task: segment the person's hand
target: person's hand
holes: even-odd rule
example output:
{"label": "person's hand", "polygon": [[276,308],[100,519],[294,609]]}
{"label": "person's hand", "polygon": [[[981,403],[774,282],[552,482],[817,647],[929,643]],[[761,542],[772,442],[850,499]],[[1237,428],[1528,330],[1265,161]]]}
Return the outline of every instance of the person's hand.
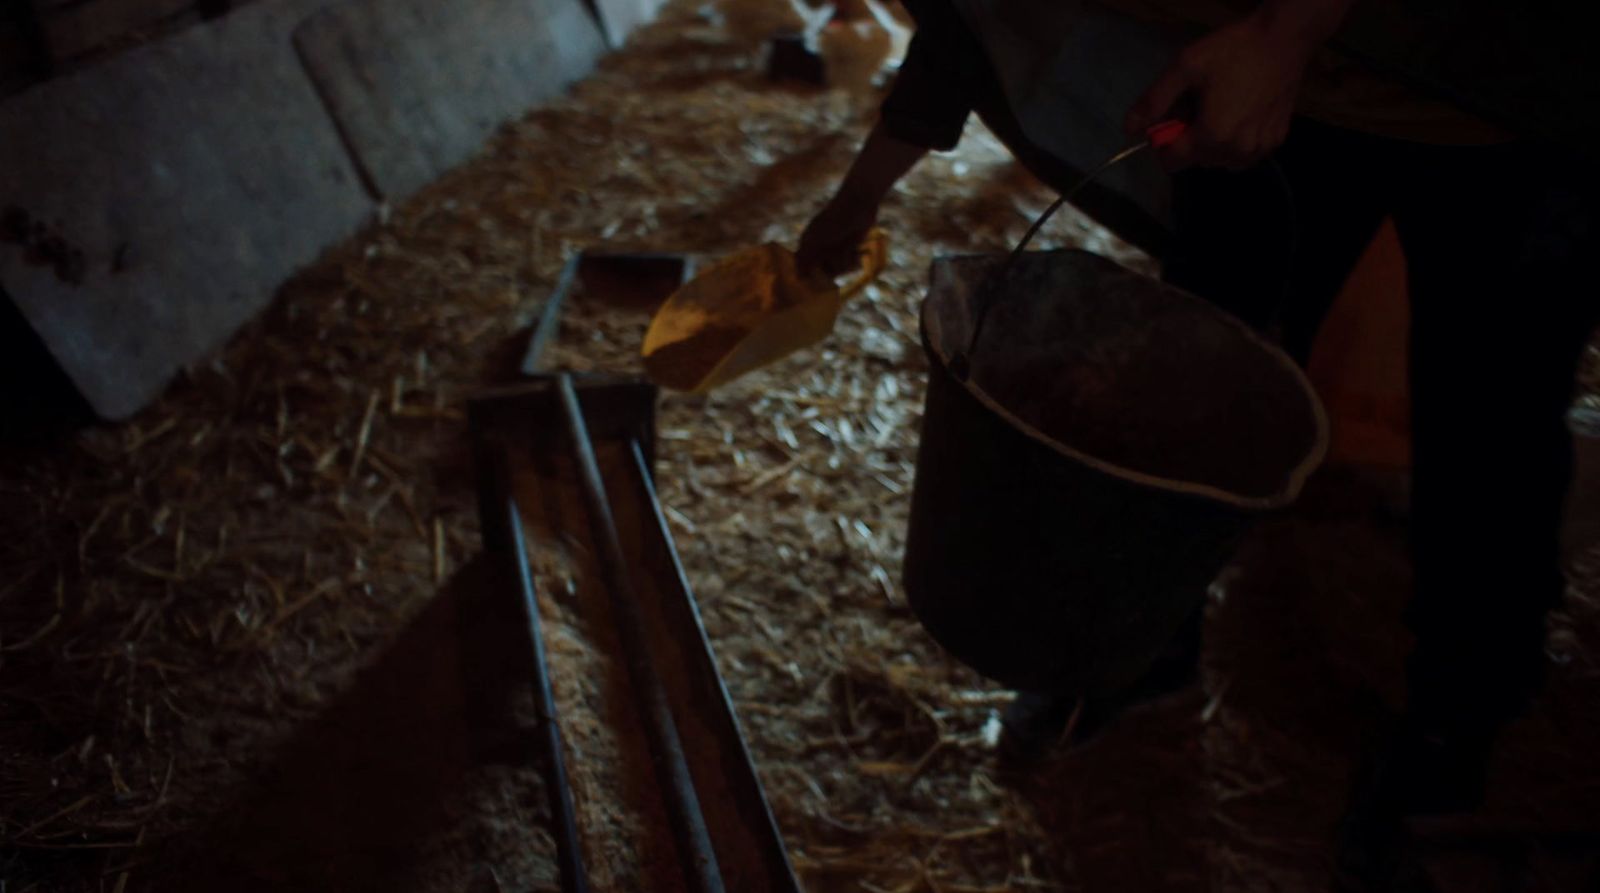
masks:
{"label": "person's hand", "polygon": [[874,201],[841,193],[824,206],[807,225],[801,235],[797,252],[797,267],[803,273],[819,271],[831,278],[856,269],[860,264],[860,248],[868,233],[876,223],[879,205]]}
{"label": "person's hand", "polygon": [[1179,105],[1193,103],[1193,119],[1186,133],[1168,146],[1158,149],[1158,158],[1170,171],[1196,165],[1240,169],[1256,164],[1281,145],[1287,134],[1301,80],[1318,43],[1293,29],[1276,28],[1259,16],[1251,16],[1215,31],[1186,48],[1131,109],[1125,122],[1130,135],[1137,138],[1156,122],[1173,115]]}
{"label": "person's hand", "polygon": [[807,225],[801,236],[797,252],[797,266],[801,275],[819,273],[831,278],[857,268],[860,264],[860,250],[865,238],[876,222],[881,203],[895,185],[928,151],[926,147],[903,141],[891,135],[881,121],[869,135],[833,197]]}

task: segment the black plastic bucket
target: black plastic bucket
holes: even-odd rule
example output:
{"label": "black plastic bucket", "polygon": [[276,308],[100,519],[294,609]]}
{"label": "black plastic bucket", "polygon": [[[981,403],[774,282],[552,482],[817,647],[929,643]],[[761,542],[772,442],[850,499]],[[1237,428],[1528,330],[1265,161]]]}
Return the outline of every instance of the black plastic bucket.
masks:
{"label": "black plastic bucket", "polygon": [[933,263],[931,288],[922,310],[922,335],[931,364],[904,567],[909,602],[929,633],[956,657],[996,681],[1021,690],[1077,694],[1110,693],[1137,679],[1197,606],[1253,517],[1290,504],[1327,449],[1327,419],[1307,379],[1287,355],[1246,326],[1201,299],[1080,250],[1020,254],[972,352],[968,380],[959,382],[946,368],[950,355],[966,349],[980,284],[1005,258],[995,255],[942,258]]}

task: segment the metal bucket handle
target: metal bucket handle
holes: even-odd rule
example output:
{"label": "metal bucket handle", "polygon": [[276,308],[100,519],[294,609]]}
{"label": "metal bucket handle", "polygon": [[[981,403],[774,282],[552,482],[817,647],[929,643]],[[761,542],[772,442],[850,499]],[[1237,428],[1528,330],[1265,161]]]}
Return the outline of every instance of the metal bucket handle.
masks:
{"label": "metal bucket handle", "polygon": [[[949,358],[947,368],[958,381],[965,382],[970,374],[970,358],[974,355],[989,311],[1015,263],[1042,226],[1064,205],[1107,170],[1147,148],[1161,148],[1172,144],[1186,133],[1189,126],[1185,119],[1175,118],[1157,123],[1148,129],[1144,139],[1121,150],[1084,176],[1068,190],[1053,201],[1031,225],[997,272],[977,296],[974,324],[965,349],[954,353]],[[1286,215],[1292,225],[1294,216],[1293,197],[1286,177],[1274,158],[1266,161],[1277,175],[1285,195]],[[1286,228],[1289,234],[1288,254],[1292,258],[1296,250],[1294,228],[1291,224]],[[1289,278],[1286,273],[1284,287],[1287,293]]]}
{"label": "metal bucket handle", "polygon": [[965,350],[951,356],[949,366],[951,372],[959,381],[965,381],[970,373],[969,357],[974,354],[989,308],[994,302],[994,294],[1006,279],[1013,265],[1039,230],[1060,208],[1108,169],[1147,148],[1165,146],[1177,141],[1187,130],[1188,125],[1183,120],[1173,119],[1158,123],[1147,130],[1146,138],[1119,151],[1080,179],[1074,186],[1056,198],[1030,226],[987,287],[981,291],[974,326]]}

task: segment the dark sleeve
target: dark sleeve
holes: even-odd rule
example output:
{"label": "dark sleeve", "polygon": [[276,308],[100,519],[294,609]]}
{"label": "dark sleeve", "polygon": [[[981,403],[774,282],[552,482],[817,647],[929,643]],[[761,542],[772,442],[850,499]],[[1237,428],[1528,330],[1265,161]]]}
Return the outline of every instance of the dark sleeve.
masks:
{"label": "dark sleeve", "polygon": [[903,0],[916,23],[915,32],[881,112],[883,125],[890,135],[902,141],[935,150],[948,150],[956,147],[973,106],[986,62],[980,44],[948,0]]}

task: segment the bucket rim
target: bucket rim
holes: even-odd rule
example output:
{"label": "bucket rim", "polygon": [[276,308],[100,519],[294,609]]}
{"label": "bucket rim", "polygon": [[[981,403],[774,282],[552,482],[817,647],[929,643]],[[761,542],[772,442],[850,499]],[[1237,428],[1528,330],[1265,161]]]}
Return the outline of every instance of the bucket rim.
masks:
{"label": "bucket rim", "polygon": [[[1310,476],[1323,462],[1329,450],[1330,424],[1324,407],[1305,372],[1280,346],[1220,307],[1188,291],[1159,280],[1152,280],[1175,295],[1203,306],[1263,350],[1291,374],[1310,404],[1314,425],[1314,442],[1298,464],[1287,472],[1282,487],[1267,495],[1247,495],[1214,485],[1162,476],[1129,468],[1060,442],[1013,414],[977,386],[972,375],[961,381],[948,373],[949,352],[935,346],[929,332],[931,295],[925,295],[919,308],[919,331],[925,352],[930,361],[930,374],[943,375],[1020,433],[1062,455],[1108,475],[1147,488],[1206,499],[1242,510],[1270,511],[1287,507],[1298,498]],[[1080,255],[1111,264],[1134,276],[1145,276],[1109,258],[1081,248],[1068,248],[1024,253],[1028,255]],[[965,252],[936,256],[930,265],[930,291],[933,272],[940,262],[971,258],[1005,258],[1001,252]]]}

